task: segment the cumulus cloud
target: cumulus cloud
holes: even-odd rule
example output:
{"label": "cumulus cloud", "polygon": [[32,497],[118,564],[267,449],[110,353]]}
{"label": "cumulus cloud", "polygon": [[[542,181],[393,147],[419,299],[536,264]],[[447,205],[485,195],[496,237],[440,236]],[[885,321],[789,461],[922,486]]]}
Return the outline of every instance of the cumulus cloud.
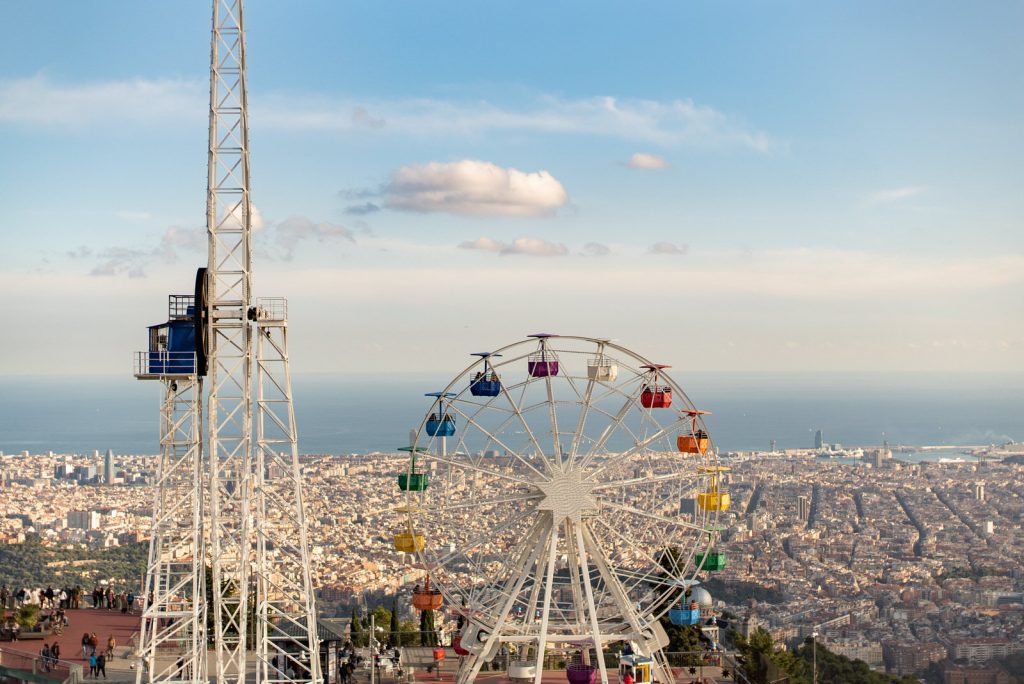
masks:
{"label": "cumulus cloud", "polygon": [[644,153],[635,153],[624,165],[629,168],[638,169],[648,169],[648,170],[668,168],[670,165],[664,158],[657,155]]}
{"label": "cumulus cloud", "polygon": [[607,245],[595,242],[589,242],[583,246],[581,253],[585,256],[605,256],[609,254],[611,250]]}
{"label": "cumulus cloud", "polygon": [[908,186],[898,188],[883,190],[870,194],[866,199],[867,205],[878,205],[891,203],[917,196],[922,194],[928,189],[923,186]]}
{"label": "cumulus cloud", "polygon": [[689,248],[687,244],[677,244],[663,241],[656,243],[649,248],[649,253],[663,255],[687,255]]}
{"label": "cumulus cloud", "polygon": [[506,243],[487,237],[482,237],[475,240],[461,243],[458,248],[496,253],[500,255],[519,255],[548,257],[553,256],[564,256],[568,254],[568,249],[565,244],[551,242],[536,238],[517,238],[510,243]]}
{"label": "cumulus cloud", "polygon": [[291,260],[299,243],[308,240],[315,240],[321,243],[334,239],[342,239],[355,243],[354,237],[348,229],[341,225],[327,222],[315,223],[306,217],[294,216],[274,225],[275,243],[282,249],[284,260]]}
{"label": "cumulus cloud", "polygon": [[381,211],[381,207],[379,205],[372,202],[366,202],[362,204],[349,206],[345,209],[345,213],[358,216],[372,214]]}
{"label": "cumulus cloud", "polygon": [[173,263],[179,259],[179,249],[191,252],[201,252],[206,250],[208,242],[206,228],[184,228],[176,226],[168,227],[161,238],[160,245],[155,252],[161,256],[165,261]]}
{"label": "cumulus cloud", "polygon": [[458,215],[527,217],[549,215],[568,202],[568,196],[562,184],[547,171],[523,172],[513,168],[504,168],[489,162],[474,160],[463,160],[454,162],[431,162],[426,164],[403,166],[396,170],[384,187],[385,206],[398,210],[420,212],[442,212]]}
{"label": "cumulus cloud", "polygon": [[[388,100],[354,99],[328,99],[308,93],[265,93],[252,107],[251,123],[258,128],[371,133],[375,132],[412,137],[477,136],[503,132],[550,133],[604,137],[669,145],[741,146],[765,153],[780,144],[771,137],[714,108],[683,99],[661,101],[603,96],[567,99],[542,94],[530,97],[516,106],[501,106],[477,99],[467,100],[405,99]],[[137,124],[149,127],[177,123],[200,126],[207,118],[207,80],[135,79],[71,85],[55,82],[43,74],[27,78],[0,80],[0,121],[28,126]]]}

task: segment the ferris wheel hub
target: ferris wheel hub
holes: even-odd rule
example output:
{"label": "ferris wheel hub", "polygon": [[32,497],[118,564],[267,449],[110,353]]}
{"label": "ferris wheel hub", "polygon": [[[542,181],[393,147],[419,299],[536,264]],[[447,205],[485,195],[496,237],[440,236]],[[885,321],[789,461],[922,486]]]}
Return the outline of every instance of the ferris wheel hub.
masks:
{"label": "ferris wheel hub", "polygon": [[549,480],[536,483],[537,488],[544,494],[544,498],[537,505],[538,510],[551,511],[554,525],[568,519],[573,522],[579,522],[582,516],[599,512],[600,505],[593,493],[593,483],[584,481],[578,469],[564,472],[557,473]]}

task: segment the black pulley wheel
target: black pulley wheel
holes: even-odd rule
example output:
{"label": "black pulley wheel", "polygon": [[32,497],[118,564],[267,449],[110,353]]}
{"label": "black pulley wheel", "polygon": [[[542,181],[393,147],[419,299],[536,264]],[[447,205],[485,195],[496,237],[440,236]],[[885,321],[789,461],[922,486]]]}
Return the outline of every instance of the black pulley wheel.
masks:
{"label": "black pulley wheel", "polygon": [[208,281],[206,268],[198,268],[195,283],[194,308],[194,322],[196,361],[196,371],[199,376],[206,376],[208,369],[208,353],[209,339],[208,326],[209,320]]}

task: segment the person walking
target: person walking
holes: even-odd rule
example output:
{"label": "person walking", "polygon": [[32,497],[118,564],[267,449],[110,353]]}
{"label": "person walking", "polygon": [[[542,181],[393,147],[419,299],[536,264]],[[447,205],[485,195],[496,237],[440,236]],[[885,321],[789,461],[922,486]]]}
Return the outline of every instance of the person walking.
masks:
{"label": "person walking", "polygon": [[58,661],[60,657],[60,648],[59,643],[55,642],[51,647],[51,659],[54,666],[56,666]]}
{"label": "person walking", "polygon": [[106,666],[106,660],[105,655],[101,654],[96,657],[96,665],[97,675],[102,674],[103,678],[106,679],[105,664]]}
{"label": "person walking", "polygon": [[89,651],[90,645],[90,636],[88,632],[84,632],[81,641],[83,655],[82,656],[83,660],[87,659],[90,655]]}
{"label": "person walking", "polygon": [[116,646],[116,641],[113,635],[108,636],[106,651],[105,653],[108,660],[113,660]]}
{"label": "person walking", "polygon": [[98,635],[94,632],[89,635],[89,641],[90,655],[96,655],[99,646],[99,642]]}
{"label": "person walking", "polygon": [[50,663],[51,653],[49,645],[44,642],[43,646],[40,653],[42,665],[44,671],[49,672],[50,668]]}
{"label": "person walking", "polygon": [[126,598],[127,602],[128,610],[129,613],[132,613],[134,608],[135,596],[133,592],[129,591]]}
{"label": "person walking", "polygon": [[89,676],[96,677],[97,661],[97,655],[93,654],[89,656]]}

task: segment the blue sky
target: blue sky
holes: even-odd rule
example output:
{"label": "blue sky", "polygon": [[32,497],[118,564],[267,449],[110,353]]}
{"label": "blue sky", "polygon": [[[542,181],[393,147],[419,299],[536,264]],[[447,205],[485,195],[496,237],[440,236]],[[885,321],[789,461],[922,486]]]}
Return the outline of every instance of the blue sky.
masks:
{"label": "blue sky", "polygon": [[[1024,123],[1024,46],[1018,37],[1024,11],[1021,3],[357,3],[254,1],[247,5],[253,200],[262,222],[256,238],[256,294],[290,297],[293,365],[298,372],[459,369],[468,351],[495,347],[538,329],[611,337],[651,357],[691,370],[927,370],[1007,371],[1024,369]],[[144,345],[143,326],[162,320],[166,293],[186,291],[203,260],[209,3],[107,3],[5,3],[0,9],[0,267],[13,333],[0,336],[0,373],[128,372],[127,353]]]}

